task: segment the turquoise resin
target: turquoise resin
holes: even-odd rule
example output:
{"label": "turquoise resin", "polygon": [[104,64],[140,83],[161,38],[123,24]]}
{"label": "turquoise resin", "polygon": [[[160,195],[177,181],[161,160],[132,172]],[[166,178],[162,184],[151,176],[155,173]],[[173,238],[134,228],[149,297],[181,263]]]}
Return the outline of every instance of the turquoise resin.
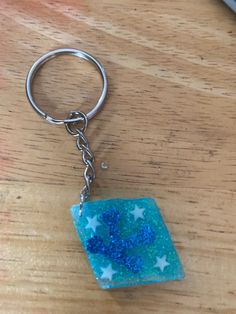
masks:
{"label": "turquoise resin", "polygon": [[[83,215],[79,218],[79,205],[74,205],[71,209],[74,225],[89,259],[90,263],[100,287],[104,289],[113,288],[173,280],[180,280],[184,278],[184,272],[176,250],[155,201],[151,198],[142,198],[138,199],[116,199],[85,202],[83,209]],[[104,222],[104,216],[108,214],[109,219],[114,218],[114,213],[119,213],[119,222]],[[109,227],[118,232],[116,237],[109,234]],[[123,244],[126,239],[127,248],[120,251],[121,244]],[[112,239],[119,244],[112,245]],[[92,252],[100,249],[99,253]]]}

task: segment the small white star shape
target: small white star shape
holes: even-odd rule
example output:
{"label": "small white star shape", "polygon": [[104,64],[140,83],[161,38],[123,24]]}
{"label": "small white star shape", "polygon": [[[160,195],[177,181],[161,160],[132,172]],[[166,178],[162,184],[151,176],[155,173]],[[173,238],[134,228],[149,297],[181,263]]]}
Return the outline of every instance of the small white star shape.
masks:
{"label": "small white star shape", "polygon": [[166,266],[167,267],[169,265],[170,265],[166,260],[166,255],[162,256],[161,258],[157,257],[156,258],[156,264],[153,266],[156,267],[160,268],[161,272],[162,270],[162,273]]}
{"label": "small white star shape", "polygon": [[118,272],[116,271],[113,269],[112,270],[112,265],[110,264],[106,267],[101,267],[101,271],[103,272],[101,276],[101,279],[107,279],[111,281],[114,274]]}
{"label": "small white star shape", "polygon": [[86,218],[88,222],[88,224],[84,227],[87,229],[91,229],[95,232],[96,232],[96,228],[100,225],[102,224],[97,220],[97,215],[96,215],[94,216],[90,218],[91,217],[86,217]]}
{"label": "small white star shape", "polygon": [[133,211],[131,211],[131,213],[134,217],[135,221],[139,218],[144,219],[143,212],[144,214],[145,208],[142,208],[136,205],[135,206],[135,207]]}

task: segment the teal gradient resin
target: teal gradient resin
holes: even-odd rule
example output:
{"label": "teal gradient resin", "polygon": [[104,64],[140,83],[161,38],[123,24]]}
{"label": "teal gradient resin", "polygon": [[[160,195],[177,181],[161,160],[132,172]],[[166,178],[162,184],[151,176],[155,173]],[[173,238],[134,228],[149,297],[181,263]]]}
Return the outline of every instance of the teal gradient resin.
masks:
{"label": "teal gradient resin", "polygon": [[[116,199],[92,201],[84,203],[83,211],[83,215],[79,218],[79,205],[72,206],[71,211],[75,227],[88,257],[90,263],[100,287],[104,289],[138,285],[173,280],[180,280],[184,278],[184,273],[182,265],[167,228],[163,220],[158,207],[153,198],[141,198],[139,199]],[[152,244],[144,245],[126,251],[128,255],[138,255],[142,257],[144,264],[142,270],[135,274],[130,271],[124,266],[109,260],[109,258],[101,254],[90,253],[87,249],[87,240],[96,235],[100,236],[105,243],[109,244],[110,240],[107,225],[102,222],[100,214],[112,208],[118,209],[122,217],[119,226],[120,236],[125,239],[138,231],[143,224],[149,224],[156,233],[156,239]],[[96,216],[99,224],[96,228],[95,233],[92,228],[88,228],[88,218]],[[110,265],[115,272],[110,279],[104,278],[103,270]],[[143,216],[136,219],[132,213],[136,206],[143,209]],[[157,261],[157,257],[167,262],[163,269],[156,265]]]}

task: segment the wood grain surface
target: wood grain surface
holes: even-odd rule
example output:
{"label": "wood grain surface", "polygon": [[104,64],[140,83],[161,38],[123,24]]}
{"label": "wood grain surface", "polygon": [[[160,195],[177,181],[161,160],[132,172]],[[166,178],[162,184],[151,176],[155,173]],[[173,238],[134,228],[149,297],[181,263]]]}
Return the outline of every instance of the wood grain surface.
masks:
{"label": "wood grain surface", "polygon": [[[213,0],[187,1],[109,0],[91,1],[73,0],[63,1],[29,0],[14,1],[0,0],[0,113],[0,160],[1,196],[0,219],[0,313],[113,313],[138,314],[149,313],[172,314],[211,313],[236,314],[236,255],[235,251],[236,159],[236,63],[235,16],[221,1]],[[73,226],[69,210],[70,206],[79,201],[79,191],[83,183],[81,156],[76,150],[73,138],[68,135],[63,127],[47,124],[35,114],[26,100],[24,88],[25,76],[32,63],[43,53],[58,47],[72,47],[85,50],[96,56],[103,64],[109,77],[109,95],[103,111],[90,122],[87,134],[96,157],[97,180],[94,186],[93,199],[120,197],[134,197],[151,196],[157,199],[182,259],[187,277],[183,282],[173,282],[107,291],[99,290]],[[93,106],[100,92],[101,83],[94,67],[71,57],[61,57],[45,66],[36,80],[34,88],[36,98],[48,112],[65,117],[70,110],[79,109],[86,111]],[[110,165],[107,170],[101,169],[100,164],[105,161]]]}

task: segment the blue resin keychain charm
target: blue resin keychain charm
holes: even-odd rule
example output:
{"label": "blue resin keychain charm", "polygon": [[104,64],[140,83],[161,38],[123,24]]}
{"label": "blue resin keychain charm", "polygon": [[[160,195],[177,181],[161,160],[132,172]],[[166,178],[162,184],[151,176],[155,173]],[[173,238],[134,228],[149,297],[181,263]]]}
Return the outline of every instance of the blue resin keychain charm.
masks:
{"label": "blue resin keychain charm", "polygon": [[74,205],[71,209],[74,224],[87,255],[95,276],[101,288],[105,289],[109,288],[113,288],[173,280],[178,280],[183,279],[184,275],[183,269],[181,263],[166,226],[165,225],[159,210],[154,200],[150,198],[142,198],[138,199],[117,199],[93,201],[85,202],[83,206],[83,215],[79,217],[79,205]]}
{"label": "blue resin keychain charm", "polygon": [[[68,133],[75,137],[77,148],[82,152],[82,159],[85,165],[84,178],[85,184],[80,193],[80,203],[70,208],[74,224],[98,283],[102,289],[114,288],[174,280],[180,280],[184,278],[184,273],[182,265],[170,235],[161,215],[160,211],[153,198],[121,199],[116,199],[92,201],[87,201],[91,193],[91,186],[95,178],[94,157],[85,134],[89,118],[93,118],[101,108],[104,103],[107,92],[107,80],[105,71],[100,63],[91,55],[83,51],[74,49],[65,48],[52,51],[44,55],[36,61],[28,73],[26,81],[26,93],[29,101],[35,111],[50,123],[57,124],[64,124]],[[102,93],[95,107],[87,114],[77,111],[71,112],[67,119],[61,120],[53,117],[42,111],[32,96],[32,86],[33,80],[39,69],[49,60],[63,54],[70,55],[85,59],[95,66],[101,76],[103,83]]]}

